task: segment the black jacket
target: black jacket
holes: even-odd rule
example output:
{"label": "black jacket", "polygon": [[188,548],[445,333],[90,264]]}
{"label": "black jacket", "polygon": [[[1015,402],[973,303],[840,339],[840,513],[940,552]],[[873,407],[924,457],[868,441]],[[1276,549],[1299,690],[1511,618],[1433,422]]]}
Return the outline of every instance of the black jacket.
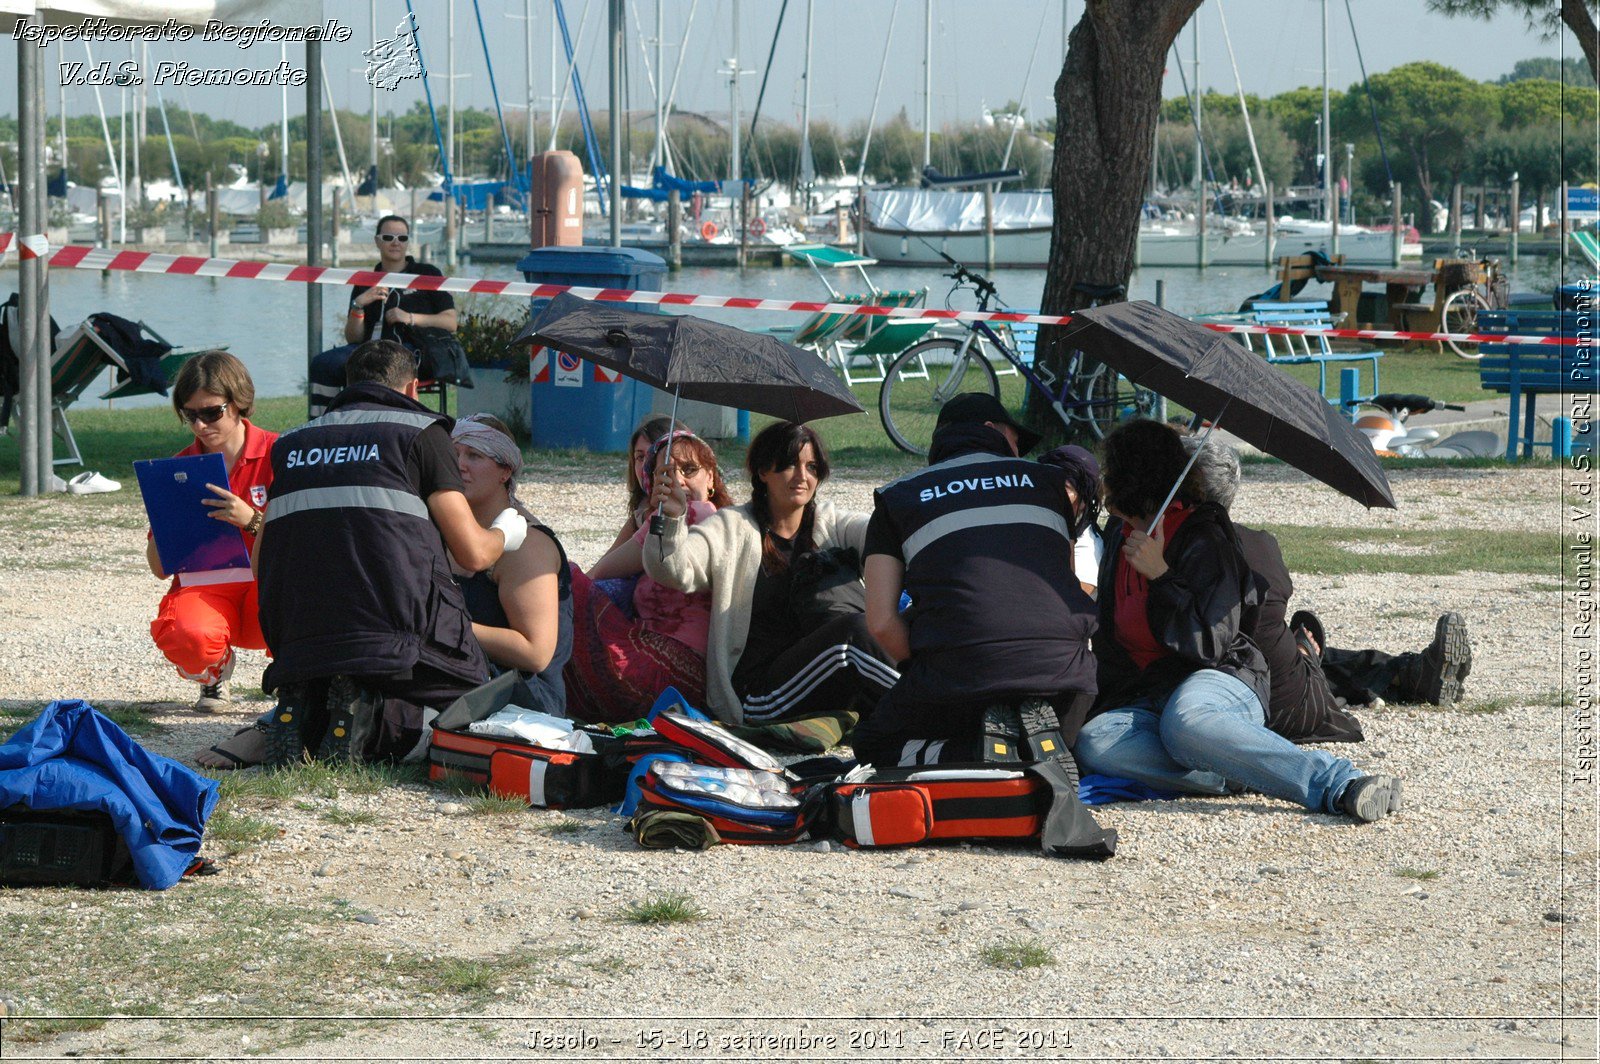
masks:
{"label": "black jacket", "polygon": [[1270,697],[1266,722],[1269,728],[1295,742],[1359,742],[1364,738],[1358,720],[1343,710],[1343,702],[1333,693],[1320,667],[1300,650],[1286,622],[1293,585],[1277,540],[1268,532],[1235,525],[1235,530],[1256,585],[1258,602],[1243,612],[1242,626],[1264,655],[1270,671]]}
{"label": "black jacket", "polygon": [[1126,527],[1115,518],[1108,524],[1099,581],[1099,633],[1093,642],[1098,664],[1099,695],[1092,714],[1125,706],[1142,696],[1169,691],[1190,674],[1203,669],[1216,669],[1246,682],[1266,708],[1270,697],[1269,673],[1264,656],[1245,633],[1241,621],[1246,610],[1258,606],[1258,589],[1242,552],[1238,536],[1225,510],[1214,503],[1201,503],[1176,531],[1166,548],[1167,573],[1149,583],[1147,614],[1153,637],[1172,652],[1141,671],[1116,638],[1115,576]]}

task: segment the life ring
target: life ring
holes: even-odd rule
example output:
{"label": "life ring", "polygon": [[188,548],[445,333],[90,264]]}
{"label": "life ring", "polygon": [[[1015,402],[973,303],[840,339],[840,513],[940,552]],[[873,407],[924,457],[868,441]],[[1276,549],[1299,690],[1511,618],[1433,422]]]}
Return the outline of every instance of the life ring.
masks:
{"label": "life ring", "polygon": [[714,239],[718,233],[718,228],[714,222],[706,221],[700,226],[700,234],[704,240],[709,241]]}
{"label": "life ring", "polygon": [[751,221],[748,226],[750,234],[754,237],[759,238],[766,234],[767,226],[764,220],[758,216]]}

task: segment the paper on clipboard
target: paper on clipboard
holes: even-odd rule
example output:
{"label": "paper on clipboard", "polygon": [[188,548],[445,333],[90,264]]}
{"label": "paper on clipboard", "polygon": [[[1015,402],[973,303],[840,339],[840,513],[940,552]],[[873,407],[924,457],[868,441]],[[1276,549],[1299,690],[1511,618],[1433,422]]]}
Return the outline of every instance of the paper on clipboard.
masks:
{"label": "paper on clipboard", "polygon": [[202,500],[218,498],[206,488],[206,484],[228,485],[226,464],[222,455],[213,453],[134,462],[134,468],[163,570],[176,575],[181,585],[189,586],[247,582],[253,579],[243,537],[237,527],[209,516],[213,508],[202,505]]}

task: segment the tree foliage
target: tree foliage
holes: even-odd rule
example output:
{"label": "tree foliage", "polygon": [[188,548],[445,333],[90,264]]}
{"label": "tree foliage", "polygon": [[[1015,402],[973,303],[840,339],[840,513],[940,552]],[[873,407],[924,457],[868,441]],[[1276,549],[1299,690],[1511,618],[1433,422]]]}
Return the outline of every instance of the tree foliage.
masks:
{"label": "tree foliage", "polygon": [[1600,8],[1600,0],[1467,0],[1428,0],[1428,8],[1450,15],[1488,19],[1503,11],[1522,13],[1531,28],[1541,32],[1546,39],[1554,39],[1563,24],[1574,35],[1583,51],[1589,67],[1591,81],[1600,81],[1600,33],[1596,29],[1595,17]]}

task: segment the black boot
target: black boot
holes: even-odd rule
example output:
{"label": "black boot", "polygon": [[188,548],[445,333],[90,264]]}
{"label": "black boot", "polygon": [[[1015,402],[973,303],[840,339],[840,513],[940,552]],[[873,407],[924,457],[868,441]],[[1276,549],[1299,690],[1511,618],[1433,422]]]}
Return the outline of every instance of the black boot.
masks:
{"label": "black boot", "polygon": [[1014,704],[1008,701],[991,703],[984,711],[980,741],[979,760],[986,763],[1000,763],[1015,764],[1024,761],[1022,747],[1024,732],[1019,712]]}
{"label": "black boot", "polygon": [[1471,669],[1472,655],[1467,628],[1460,614],[1449,611],[1437,620],[1434,640],[1419,654],[1403,655],[1403,664],[1391,686],[1394,695],[1402,702],[1423,702],[1449,708],[1459,699],[1464,681]]}

